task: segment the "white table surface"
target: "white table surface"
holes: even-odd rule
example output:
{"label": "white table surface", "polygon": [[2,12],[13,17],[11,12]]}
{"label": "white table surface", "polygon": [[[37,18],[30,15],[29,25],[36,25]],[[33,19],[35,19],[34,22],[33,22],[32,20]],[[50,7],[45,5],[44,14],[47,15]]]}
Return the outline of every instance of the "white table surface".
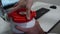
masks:
{"label": "white table surface", "polygon": [[1,34],[9,30],[10,30],[10,28],[9,23],[8,23],[5,21],[0,17],[0,34]]}
{"label": "white table surface", "polygon": [[46,32],[48,32],[58,21],[59,19],[60,21],[60,6],[56,5],[57,7],[57,9],[53,9],[49,8],[51,5],[55,5],[54,4],[50,4],[41,2],[37,2],[33,4],[35,5],[32,6],[32,10],[37,10],[43,7],[44,8],[50,9],[50,11],[49,12],[45,14],[40,18],[38,20],[42,29]]}

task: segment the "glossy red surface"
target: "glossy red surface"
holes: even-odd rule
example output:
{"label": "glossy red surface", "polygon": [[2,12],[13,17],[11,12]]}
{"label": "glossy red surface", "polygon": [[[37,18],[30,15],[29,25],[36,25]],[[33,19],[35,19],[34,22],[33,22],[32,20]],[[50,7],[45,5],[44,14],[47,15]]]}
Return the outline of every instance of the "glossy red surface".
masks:
{"label": "glossy red surface", "polygon": [[21,9],[14,11],[8,14],[8,17],[11,18],[12,18],[12,20],[16,23],[25,23],[31,20],[36,16],[36,11],[30,11],[30,20],[27,19],[26,16],[27,15],[22,15],[18,13],[24,11],[25,13],[26,9],[25,8],[21,8]]}

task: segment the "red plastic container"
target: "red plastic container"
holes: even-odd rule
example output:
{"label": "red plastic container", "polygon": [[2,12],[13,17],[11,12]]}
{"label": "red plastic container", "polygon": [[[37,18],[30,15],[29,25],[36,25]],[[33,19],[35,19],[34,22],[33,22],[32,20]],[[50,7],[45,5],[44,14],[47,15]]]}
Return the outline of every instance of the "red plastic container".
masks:
{"label": "red plastic container", "polygon": [[16,23],[25,23],[33,19],[36,15],[36,11],[30,11],[30,20],[27,20],[26,15],[21,15],[18,13],[24,11],[25,13],[26,9],[25,8],[21,8],[15,11],[13,11],[10,13],[8,15],[9,18],[13,18],[11,19]]}

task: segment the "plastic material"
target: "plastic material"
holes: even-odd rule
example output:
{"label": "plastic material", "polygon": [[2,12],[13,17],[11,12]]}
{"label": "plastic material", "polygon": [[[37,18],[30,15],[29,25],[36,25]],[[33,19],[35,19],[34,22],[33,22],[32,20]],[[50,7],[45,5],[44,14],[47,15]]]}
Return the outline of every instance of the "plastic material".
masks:
{"label": "plastic material", "polygon": [[10,13],[8,15],[9,18],[13,18],[11,19],[16,23],[25,23],[33,19],[36,15],[36,11],[30,11],[30,20],[27,20],[25,13],[24,15],[22,15],[18,13],[23,11],[24,12],[27,10],[25,8],[21,8],[15,11],[13,11]]}

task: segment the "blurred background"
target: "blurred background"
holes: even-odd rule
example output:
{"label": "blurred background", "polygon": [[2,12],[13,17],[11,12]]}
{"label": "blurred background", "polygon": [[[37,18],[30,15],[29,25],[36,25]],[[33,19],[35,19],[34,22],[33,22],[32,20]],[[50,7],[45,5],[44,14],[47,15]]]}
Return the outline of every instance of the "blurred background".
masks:
{"label": "blurred background", "polygon": [[[52,12],[50,14],[49,13],[45,13],[45,15],[40,18],[40,15],[36,17],[38,21],[41,21],[41,24],[40,24],[44,31],[48,31],[49,34],[60,34],[60,19],[59,16],[60,16],[60,0],[33,0],[34,4],[33,3],[32,10],[36,10],[37,12],[38,13],[38,10],[42,8],[38,8],[38,7],[42,7],[43,6],[43,8],[51,10]],[[48,27],[44,29],[43,27],[44,27],[42,21],[44,21],[45,22],[46,19],[45,19],[46,17],[45,16],[47,16],[47,14],[49,14],[49,15],[52,14],[52,17],[50,18],[47,17],[47,20],[51,19],[49,22],[47,21],[48,22],[48,25],[46,27]],[[52,5],[56,6],[58,9],[56,9],[54,10],[54,9],[51,9],[47,7],[50,7]],[[56,15],[58,14],[59,15],[54,17],[53,15],[56,13]],[[2,15],[2,13],[0,9],[0,16]],[[53,11],[57,11],[54,14],[52,13]],[[49,26],[51,26],[51,28],[47,30],[46,29],[49,28]],[[55,21],[54,21],[56,17],[56,24]],[[43,6],[43,4],[46,4]],[[39,3],[40,5],[38,6]],[[52,22],[50,21],[53,20]],[[51,24],[53,25],[51,26]],[[39,19],[38,18],[39,17]],[[12,1],[13,2],[13,1]],[[36,2],[37,2],[37,3]],[[13,3],[12,3],[13,4]],[[36,4],[35,3],[36,3]],[[41,6],[40,5],[41,5]],[[37,8],[36,7],[37,7]],[[59,8],[58,7],[59,7]],[[38,15],[38,14],[37,14]],[[45,18],[44,17],[45,17]],[[58,21],[59,21],[59,22]],[[41,24],[42,24],[42,25]]]}

